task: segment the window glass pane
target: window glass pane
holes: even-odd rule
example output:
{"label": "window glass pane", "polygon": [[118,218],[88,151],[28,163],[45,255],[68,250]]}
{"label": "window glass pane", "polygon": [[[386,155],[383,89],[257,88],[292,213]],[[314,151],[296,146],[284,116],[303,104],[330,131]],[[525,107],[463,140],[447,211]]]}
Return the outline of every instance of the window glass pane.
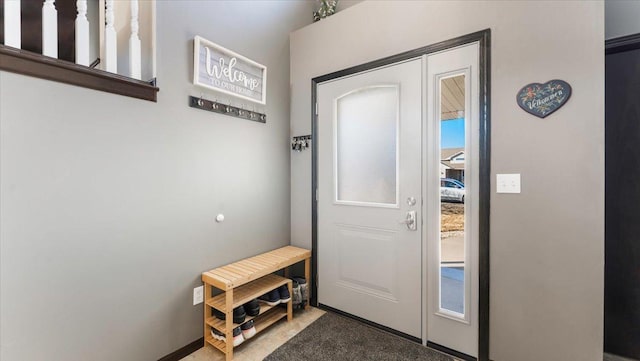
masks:
{"label": "window glass pane", "polygon": [[337,100],[336,134],[337,156],[337,201],[343,201],[392,204],[397,204],[396,186],[397,182],[397,134],[398,112],[398,86],[380,86],[366,88],[347,94]]}
{"label": "window glass pane", "polygon": [[440,80],[440,93],[440,126],[441,132],[440,137],[440,168],[441,185],[440,192],[441,203],[440,274],[440,309],[446,310],[464,317],[465,311],[465,195],[465,189],[464,185],[465,175],[465,76],[461,75]]}

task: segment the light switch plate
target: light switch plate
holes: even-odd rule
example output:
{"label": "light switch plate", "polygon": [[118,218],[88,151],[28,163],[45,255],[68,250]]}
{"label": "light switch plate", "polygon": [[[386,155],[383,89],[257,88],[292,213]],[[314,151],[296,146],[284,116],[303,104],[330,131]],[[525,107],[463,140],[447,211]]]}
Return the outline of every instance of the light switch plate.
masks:
{"label": "light switch plate", "polygon": [[521,193],[521,185],[520,174],[496,174],[497,180],[497,193]]}
{"label": "light switch plate", "polygon": [[193,289],[193,305],[197,305],[203,302],[203,290],[204,292],[203,286],[200,286]]}

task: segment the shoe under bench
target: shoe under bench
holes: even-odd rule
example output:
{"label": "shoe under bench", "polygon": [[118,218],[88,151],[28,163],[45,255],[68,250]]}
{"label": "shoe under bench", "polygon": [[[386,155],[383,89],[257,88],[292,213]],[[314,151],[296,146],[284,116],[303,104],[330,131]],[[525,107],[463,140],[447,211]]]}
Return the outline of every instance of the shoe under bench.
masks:
{"label": "shoe under bench", "polygon": [[[287,277],[290,266],[299,262],[304,262],[305,278],[310,283],[310,271],[311,251],[293,246],[287,246],[201,273],[204,285],[204,346],[210,345],[224,353],[227,361],[233,360],[233,329],[241,325],[233,323],[233,309],[283,285],[287,285],[290,295],[292,295],[292,280],[273,274],[283,269]],[[254,317],[247,316],[243,323],[253,319],[257,334],[286,316],[289,322],[292,318],[292,301],[288,301],[286,310],[281,307],[261,304],[260,313]],[[225,334],[225,341],[218,340],[212,337],[210,331],[212,327]],[[221,320],[212,315],[212,307],[226,314],[225,320]],[[213,287],[223,292],[213,297]],[[304,308],[309,307],[308,301]]]}

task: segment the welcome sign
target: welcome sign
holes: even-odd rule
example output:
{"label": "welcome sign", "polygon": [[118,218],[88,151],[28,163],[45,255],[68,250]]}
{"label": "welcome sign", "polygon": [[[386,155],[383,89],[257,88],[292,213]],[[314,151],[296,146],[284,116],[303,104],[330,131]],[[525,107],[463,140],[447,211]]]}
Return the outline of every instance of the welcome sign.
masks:
{"label": "welcome sign", "polygon": [[194,84],[203,87],[262,104],[266,104],[266,89],[267,67],[196,35],[194,42]]}
{"label": "welcome sign", "polygon": [[555,79],[542,84],[538,83],[533,83],[526,85],[518,91],[517,99],[518,105],[525,111],[540,118],[544,118],[557,110],[567,102],[571,95],[572,90],[570,85],[566,81]]}

